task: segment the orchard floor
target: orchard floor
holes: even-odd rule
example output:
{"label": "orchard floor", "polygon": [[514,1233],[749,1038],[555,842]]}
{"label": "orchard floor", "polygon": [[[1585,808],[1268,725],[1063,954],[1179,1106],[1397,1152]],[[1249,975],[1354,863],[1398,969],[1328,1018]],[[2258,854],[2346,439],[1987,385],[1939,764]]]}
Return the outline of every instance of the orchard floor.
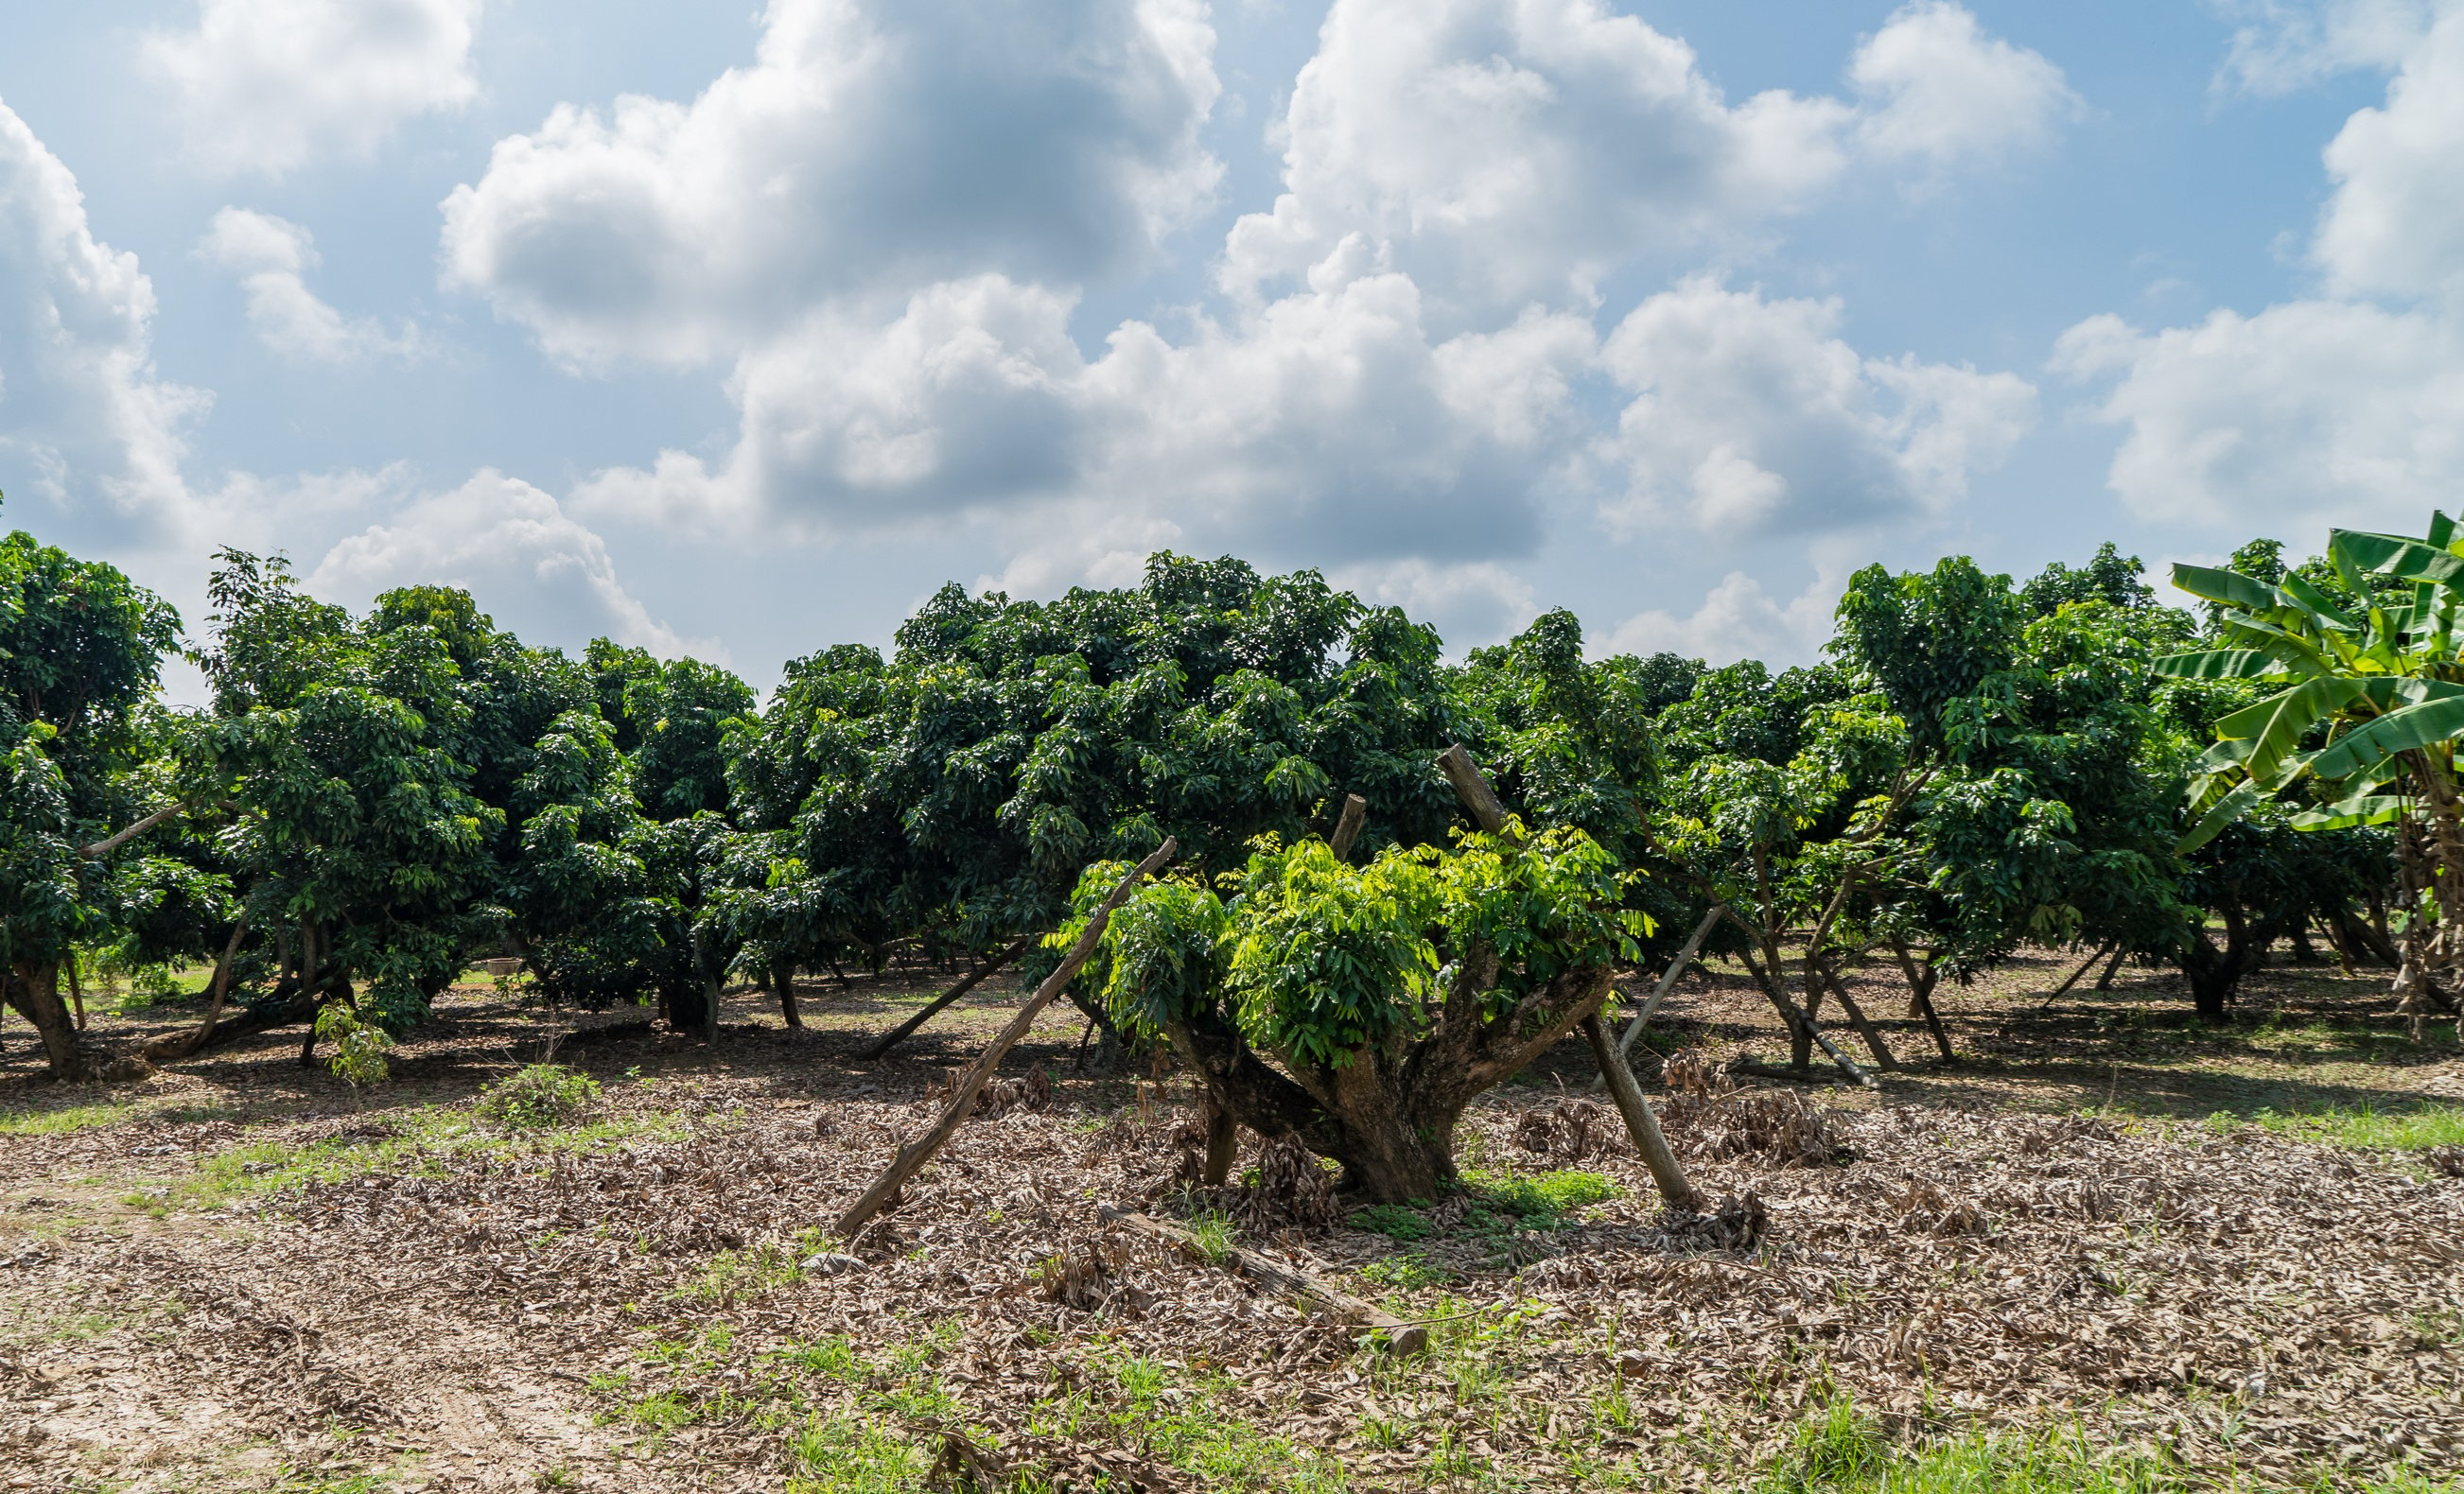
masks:
{"label": "orchard floor", "polygon": [[[1577,1097],[1594,1074],[1578,1040],[1475,1110],[1459,1139],[1472,1194],[1309,1225],[1264,1185],[1220,1197],[1243,1241],[1303,1260],[1434,1331],[1427,1355],[1399,1361],[1200,1259],[1166,1253],[1097,1217],[1098,1202],[1177,1213],[1187,1087],[1073,1073],[1079,1020],[1050,1013],[1004,1070],[1054,1081],[973,1122],[842,1264],[822,1230],[932,1112],[927,1089],[1009,1015],[1008,993],[962,1004],[881,1065],[853,1054],[939,984],[934,972],[803,987],[806,1030],[788,1032],[763,997],[733,997],[715,1047],[663,1039],[631,1011],[587,1018],[556,1054],[603,1087],[590,1110],[561,1127],[515,1129],[473,1112],[480,1090],[540,1054],[550,1020],[479,984],[458,989],[395,1057],[393,1083],[361,1096],[297,1062],[298,1034],[274,1034],[123,1088],[48,1087],[21,1023],[0,1034],[0,1490],[891,1490],[925,1487],[955,1432],[1030,1487],[1139,1489],[1878,1489],[2449,1488],[2464,1458],[2464,1187],[2436,1148],[2464,1141],[2464,1065],[2450,1028],[2409,1043],[2378,979],[2288,964],[2253,978],[2233,1023],[2199,1030],[2175,980],[2144,972],[2038,1006],[2069,963],[2048,955],[1941,998],[1959,1057],[1944,1066],[1879,973],[1861,994],[1905,1067],[1871,1089],[1815,1089],[1841,1158],[1789,1166],[1767,1132],[1784,1085],[1672,1108],[1671,1136],[1708,1193],[1736,1199],[1726,1226],[1665,1219],[1637,1157]],[[1655,1045],[1782,1057],[1779,1024],[1732,971],[1681,984]],[[176,1004],[95,1022],[134,1036],[195,1021]]]}

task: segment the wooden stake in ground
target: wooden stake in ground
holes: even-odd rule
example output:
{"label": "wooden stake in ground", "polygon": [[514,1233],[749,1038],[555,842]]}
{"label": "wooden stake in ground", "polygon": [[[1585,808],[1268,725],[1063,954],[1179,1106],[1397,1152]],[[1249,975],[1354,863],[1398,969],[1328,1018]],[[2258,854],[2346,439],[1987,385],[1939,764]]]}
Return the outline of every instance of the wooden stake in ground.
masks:
{"label": "wooden stake in ground", "polygon": [[1650,1171],[1663,1199],[1669,1208],[1688,1213],[1701,1213],[1702,1197],[1690,1182],[1666,1141],[1622,1054],[1617,1050],[1596,1010],[1583,1020],[1583,1029],[1631,1137]]}
{"label": "wooden stake in ground", "polygon": [[[1235,1245],[1226,1250],[1221,1260],[1240,1273],[1345,1322],[1383,1333],[1387,1349],[1399,1355],[1413,1355],[1426,1351],[1427,1328],[1397,1319],[1372,1304],[1352,1296],[1315,1274],[1281,1263],[1255,1251]],[[1154,1238],[1211,1258],[1212,1254],[1183,1226],[1147,1215],[1099,1204],[1098,1216],[1108,1221],[1124,1223]]]}
{"label": "wooden stake in ground", "polygon": [[950,1139],[970,1112],[985,1085],[1003,1058],[1091,956],[1114,911],[1127,901],[1142,881],[1170,863],[1177,854],[1177,839],[1170,838],[1119,883],[1092,915],[1059,967],[1044,981],[1023,1007],[957,1083],[947,1110],[927,1131],[899,1150],[887,1171],[838,1219],[835,1232],[847,1241]]}
{"label": "wooden stake in ground", "polygon": [[860,1054],[859,1058],[866,1061],[877,1060],[918,1029],[935,1015],[1017,958],[1034,944],[1037,936],[1030,934],[1019,937],[914,1015]]}
{"label": "wooden stake in ground", "polygon": [[2095,951],[2052,992],[2045,998],[2036,1010],[2041,1013],[2050,1007],[2054,1001],[2066,993],[2100,960],[2116,952],[2115,943],[2109,942]]}

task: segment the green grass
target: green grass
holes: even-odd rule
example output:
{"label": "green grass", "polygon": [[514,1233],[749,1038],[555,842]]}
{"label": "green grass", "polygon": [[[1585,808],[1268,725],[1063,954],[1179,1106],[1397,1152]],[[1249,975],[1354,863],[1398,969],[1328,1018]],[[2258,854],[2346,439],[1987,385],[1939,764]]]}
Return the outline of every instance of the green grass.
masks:
{"label": "green grass", "polygon": [[2260,1111],[2252,1119],[2269,1131],[2305,1140],[2318,1140],[2354,1149],[2396,1152],[2422,1151],[2436,1147],[2464,1145],[2464,1107],[2427,1105],[2406,1110],[2383,1110],[2365,1105],[2352,1107],[2333,1106],[2319,1110],[2285,1113],[2270,1110]]}
{"label": "green grass", "polygon": [[489,1086],[473,1105],[475,1112],[508,1126],[519,1128],[554,1128],[567,1123],[595,1105],[601,1093],[599,1083],[586,1073],[555,1064],[533,1064]]}
{"label": "green grass", "polygon": [[1424,1252],[1410,1251],[1369,1263],[1361,1267],[1358,1274],[1363,1281],[1397,1291],[1410,1291],[1445,1285],[1453,1280],[1453,1274],[1446,1268],[1431,1261]]}
{"label": "green grass", "polygon": [[1463,1174],[1472,1194],[1495,1209],[1525,1219],[1554,1220],[1619,1196],[1619,1190],[1604,1174],[1569,1170],[1530,1175],[1511,1175],[1472,1169]]}
{"label": "green grass", "polygon": [[1346,1221],[1352,1228],[1382,1234],[1407,1243],[1426,1239],[1432,1234],[1434,1226],[1423,1215],[1413,1209],[1398,1204],[1376,1204],[1353,1211]]}
{"label": "green grass", "polygon": [[801,1263],[830,1248],[831,1240],[817,1228],[808,1229],[788,1244],[766,1244],[743,1250],[724,1250],[706,1263],[697,1278],[675,1293],[680,1299],[722,1305],[734,1303],[803,1282],[808,1276]]}
{"label": "green grass", "polygon": [[13,1135],[24,1136],[68,1134],[107,1126],[134,1117],[139,1108],[132,1102],[103,1102],[87,1105],[55,1109],[0,1111],[0,1136]]}
{"label": "green grass", "polygon": [[295,1189],[311,1182],[337,1183],[382,1170],[440,1172],[445,1162],[483,1155],[517,1156],[591,1151],[639,1140],[675,1140],[690,1135],[690,1127],[678,1114],[653,1113],[623,1117],[551,1131],[510,1133],[474,1123],[473,1116],[456,1110],[422,1110],[393,1115],[399,1132],[390,1136],[338,1137],[304,1145],[268,1140],[236,1147],[206,1159],[192,1175],[151,1197],[162,1204],[213,1208],[236,1198]]}
{"label": "green grass", "polygon": [[931,1459],[922,1449],[867,1418],[842,1415],[809,1419],[791,1440],[790,1453],[799,1472],[785,1483],[786,1494],[901,1494],[924,1490]]}
{"label": "green grass", "polygon": [[1187,1225],[1192,1245],[1211,1263],[1221,1263],[1231,1256],[1234,1247],[1233,1229],[1229,1217],[1220,1210],[1208,1210],[1189,1219]]}
{"label": "green grass", "polygon": [[[2026,1431],[1972,1432],[1904,1446],[1891,1439],[1877,1423],[1842,1396],[1798,1429],[1786,1451],[1750,1486],[1753,1494],[2173,1494],[2259,1486],[2225,1483],[2143,1453],[2092,1443],[2076,1425]],[[2357,1481],[2321,1474],[2315,1489],[2348,1494],[2464,1494],[2464,1484],[2405,1471],[2384,1480]]]}
{"label": "green grass", "polygon": [[1109,1441],[1131,1447],[1184,1474],[1210,1490],[1333,1494],[1350,1486],[1338,1458],[1304,1447],[1235,1415],[1225,1403],[1236,1387],[1227,1375],[1149,1357],[1118,1355],[1098,1345],[1089,1352],[1088,1381],[1064,1395],[1045,1399],[1029,1417],[1029,1430],[1066,1439]]}

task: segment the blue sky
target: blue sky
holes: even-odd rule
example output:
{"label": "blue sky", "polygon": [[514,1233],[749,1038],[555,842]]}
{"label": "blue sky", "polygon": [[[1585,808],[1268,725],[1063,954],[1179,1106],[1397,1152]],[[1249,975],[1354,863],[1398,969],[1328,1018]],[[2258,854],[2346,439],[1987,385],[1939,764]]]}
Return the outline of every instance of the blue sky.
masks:
{"label": "blue sky", "polygon": [[2464,469],[2464,5],[2452,0],[1842,4],[1767,0],[789,0],[708,6],[634,0],[0,0],[0,483],[7,523],[121,563],[196,616],[212,548],[284,549],[319,593],[351,604],[413,580],[461,582],[525,637],[575,647],[596,633],[720,659],[766,685],[784,659],[843,640],[876,642],[943,580],[1033,595],[1128,580],[1157,546],[1304,566],[1438,622],[1454,648],[1493,641],[1546,606],[1573,607],[1595,648],[1810,658],[1850,570],[1963,552],[2022,573],[2113,538],[2151,561],[2216,556],[2257,532],[2315,545],[2327,524],[2416,525]]}

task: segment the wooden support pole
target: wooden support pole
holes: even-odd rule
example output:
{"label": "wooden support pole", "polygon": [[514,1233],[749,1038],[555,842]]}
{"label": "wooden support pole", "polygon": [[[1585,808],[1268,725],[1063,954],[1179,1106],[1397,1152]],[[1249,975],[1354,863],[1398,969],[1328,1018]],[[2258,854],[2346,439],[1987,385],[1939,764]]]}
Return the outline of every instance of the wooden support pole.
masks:
{"label": "wooden support pole", "polygon": [[1900,1065],[1875,1026],[1866,1017],[1848,990],[1840,974],[1822,963],[1819,967],[1820,977],[1837,998],[1852,1022],[1876,1058],[1878,1066],[1882,1070],[1898,1070]]}
{"label": "wooden support pole", "polygon": [[1365,822],[1367,801],[1361,795],[1350,794],[1346,798],[1336,827],[1329,842],[1330,850],[1338,861],[1346,859]]}
{"label": "wooden support pole", "polygon": [[1036,935],[1029,934],[1019,937],[914,1015],[860,1054],[859,1058],[866,1061],[877,1060],[923,1025],[941,1011],[1017,958],[1035,944]]}
{"label": "wooden support pole", "polygon": [[979,1095],[1003,1058],[1092,956],[1112,912],[1126,901],[1145,879],[1169,864],[1177,854],[1177,839],[1169,838],[1117,885],[1091,916],[1059,967],[1044,980],[1032,997],[955,1087],[951,1102],[939,1119],[919,1137],[901,1148],[881,1176],[838,1219],[835,1233],[847,1241],[950,1138],[972,1110]]}
{"label": "wooden support pole", "polygon": [[2115,943],[2109,942],[2091,953],[2053,992],[2047,996],[2036,1010],[2041,1012],[2049,1008],[2054,1001],[2066,993],[2100,960],[2115,951]]}
{"label": "wooden support pole", "polygon": [[1702,1199],[1667,1143],[1656,1118],[1621,1053],[1616,1047],[1596,1011],[1583,1019],[1583,1029],[1633,1141],[1648,1168],[1667,1207],[1688,1213],[1700,1213]]}
{"label": "wooden support pole", "polygon": [[1629,1054],[1644,1026],[1662,1003],[1721,917],[1721,909],[1715,906],[1707,912],[1685,942],[1678,956],[1667,967],[1651,995],[1631,1018],[1617,1041],[1619,1055]]}
{"label": "wooden support pole", "polygon": [[[1865,1086],[1875,1083],[1860,1067],[1845,1056],[1811,1018],[1789,1000],[1778,984],[1776,971],[1766,973],[1749,952],[1743,957],[1749,971],[1793,1027],[1799,1028],[1855,1083]],[[1721,910],[1751,938],[1759,938],[1758,930],[1724,903]]]}
{"label": "wooden support pole", "polygon": [[[1235,1244],[1224,1253],[1221,1261],[1239,1273],[1340,1321],[1382,1334],[1385,1348],[1397,1355],[1415,1355],[1426,1351],[1428,1336],[1427,1327],[1399,1320],[1374,1305],[1346,1293],[1316,1274],[1276,1261],[1258,1252]],[[1099,1219],[1127,1225],[1155,1239],[1202,1256],[1209,1254],[1189,1230],[1174,1222],[1107,1205],[1098,1205]]]}

